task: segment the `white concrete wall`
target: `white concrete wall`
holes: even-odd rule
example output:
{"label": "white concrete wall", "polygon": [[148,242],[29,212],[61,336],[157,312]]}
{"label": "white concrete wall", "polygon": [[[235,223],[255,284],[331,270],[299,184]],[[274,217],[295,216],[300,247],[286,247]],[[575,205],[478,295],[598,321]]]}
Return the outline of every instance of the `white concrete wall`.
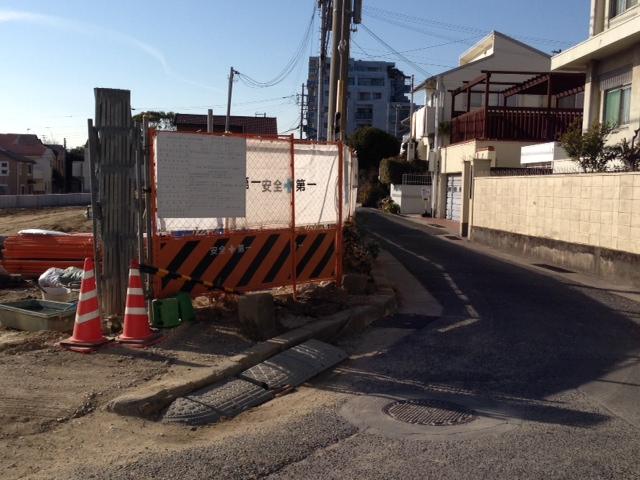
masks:
{"label": "white concrete wall", "polygon": [[[397,185],[391,184],[390,191],[392,200],[400,206],[402,214],[420,214],[424,212],[426,203],[422,196],[422,189],[426,187],[430,189],[432,186],[416,185]],[[430,207],[430,200],[428,204]]]}
{"label": "white concrete wall", "polygon": [[524,235],[575,243],[640,254],[640,173],[613,173],[609,174],[580,174],[516,177],[485,177],[474,180],[473,227],[480,227]]}

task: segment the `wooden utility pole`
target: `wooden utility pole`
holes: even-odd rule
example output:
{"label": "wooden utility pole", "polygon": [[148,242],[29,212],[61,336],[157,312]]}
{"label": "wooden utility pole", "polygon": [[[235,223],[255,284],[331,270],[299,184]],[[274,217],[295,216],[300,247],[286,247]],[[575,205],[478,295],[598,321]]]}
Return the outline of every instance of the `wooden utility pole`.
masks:
{"label": "wooden utility pole", "polygon": [[225,132],[228,133],[230,132],[230,121],[231,109],[232,93],[233,87],[234,75],[238,73],[233,67],[230,67],[229,79],[228,88],[228,99],[226,116],[225,123]]}
{"label": "wooden utility pole", "polygon": [[344,0],[333,0],[332,27],[332,47],[330,68],[329,91],[327,126],[327,141],[335,141],[335,122],[339,69],[339,47],[342,36],[342,24],[341,19],[342,7]]}

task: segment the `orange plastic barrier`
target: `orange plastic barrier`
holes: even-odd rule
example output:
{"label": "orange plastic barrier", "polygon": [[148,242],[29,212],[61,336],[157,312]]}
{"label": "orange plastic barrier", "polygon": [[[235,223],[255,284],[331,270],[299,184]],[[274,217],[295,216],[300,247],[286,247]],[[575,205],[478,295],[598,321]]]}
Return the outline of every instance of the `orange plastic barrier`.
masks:
{"label": "orange plastic barrier", "polygon": [[22,275],[28,278],[37,278],[50,267],[65,268],[72,266],[82,268],[86,257],[93,257],[93,238],[91,234],[79,234],[59,236],[45,235],[25,235],[21,234],[5,238],[0,263],[9,273]]}

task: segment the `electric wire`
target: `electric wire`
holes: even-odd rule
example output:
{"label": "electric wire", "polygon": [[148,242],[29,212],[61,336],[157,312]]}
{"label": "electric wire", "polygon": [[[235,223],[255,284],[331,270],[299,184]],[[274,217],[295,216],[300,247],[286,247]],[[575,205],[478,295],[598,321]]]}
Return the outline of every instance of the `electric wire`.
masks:
{"label": "electric wire", "polygon": [[272,79],[264,82],[257,80],[241,72],[236,72],[237,77],[247,86],[253,88],[267,88],[277,85],[286,79],[291,74],[302,59],[312,37],[313,30],[316,14],[316,8],[314,3],[313,12],[309,21],[302,40],[296,50],[283,69]]}
{"label": "electric wire", "polygon": [[417,71],[428,77],[432,76],[432,73],[431,73],[425,69],[409,59],[404,55],[400,52],[395,49],[376,34],[372,31],[364,24],[360,24],[360,27],[379,43],[384,46],[398,58],[415,69]]}
{"label": "electric wire", "polygon": [[[469,26],[438,21],[392,11],[376,7],[365,7],[365,15],[390,23],[396,22],[410,23],[415,25],[428,26],[449,31],[464,33],[470,33],[480,35],[487,35],[490,30]],[[540,43],[560,45],[570,45],[573,43],[568,41],[539,37],[517,35],[518,38],[536,43]],[[426,31],[421,32],[433,36],[439,35]]]}

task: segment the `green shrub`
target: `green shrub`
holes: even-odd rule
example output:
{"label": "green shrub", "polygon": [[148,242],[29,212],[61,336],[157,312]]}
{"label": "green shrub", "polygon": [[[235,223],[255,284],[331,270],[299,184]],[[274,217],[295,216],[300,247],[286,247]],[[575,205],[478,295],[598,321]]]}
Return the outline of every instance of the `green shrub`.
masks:
{"label": "green shrub", "polygon": [[407,162],[401,157],[390,157],[382,160],[380,164],[380,181],[386,185],[391,184],[402,185],[402,178],[404,174],[423,174],[427,173],[427,163],[422,161]]}
{"label": "green shrub", "polygon": [[372,170],[361,172],[359,180],[358,195],[358,201],[365,207],[377,208],[380,201],[390,194],[388,188],[380,183],[377,178],[377,173],[375,169]]}
{"label": "green shrub", "polygon": [[398,154],[400,150],[400,141],[395,137],[379,129],[372,127],[362,127],[355,131],[349,138],[347,142],[352,148],[356,150],[360,169],[365,170],[372,168],[377,169],[382,159],[386,157],[390,157]]}
{"label": "green shrub", "polygon": [[400,206],[396,203],[389,197],[387,197],[382,200],[381,205],[382,210],[387,213],[396,214],[400,214]]}

